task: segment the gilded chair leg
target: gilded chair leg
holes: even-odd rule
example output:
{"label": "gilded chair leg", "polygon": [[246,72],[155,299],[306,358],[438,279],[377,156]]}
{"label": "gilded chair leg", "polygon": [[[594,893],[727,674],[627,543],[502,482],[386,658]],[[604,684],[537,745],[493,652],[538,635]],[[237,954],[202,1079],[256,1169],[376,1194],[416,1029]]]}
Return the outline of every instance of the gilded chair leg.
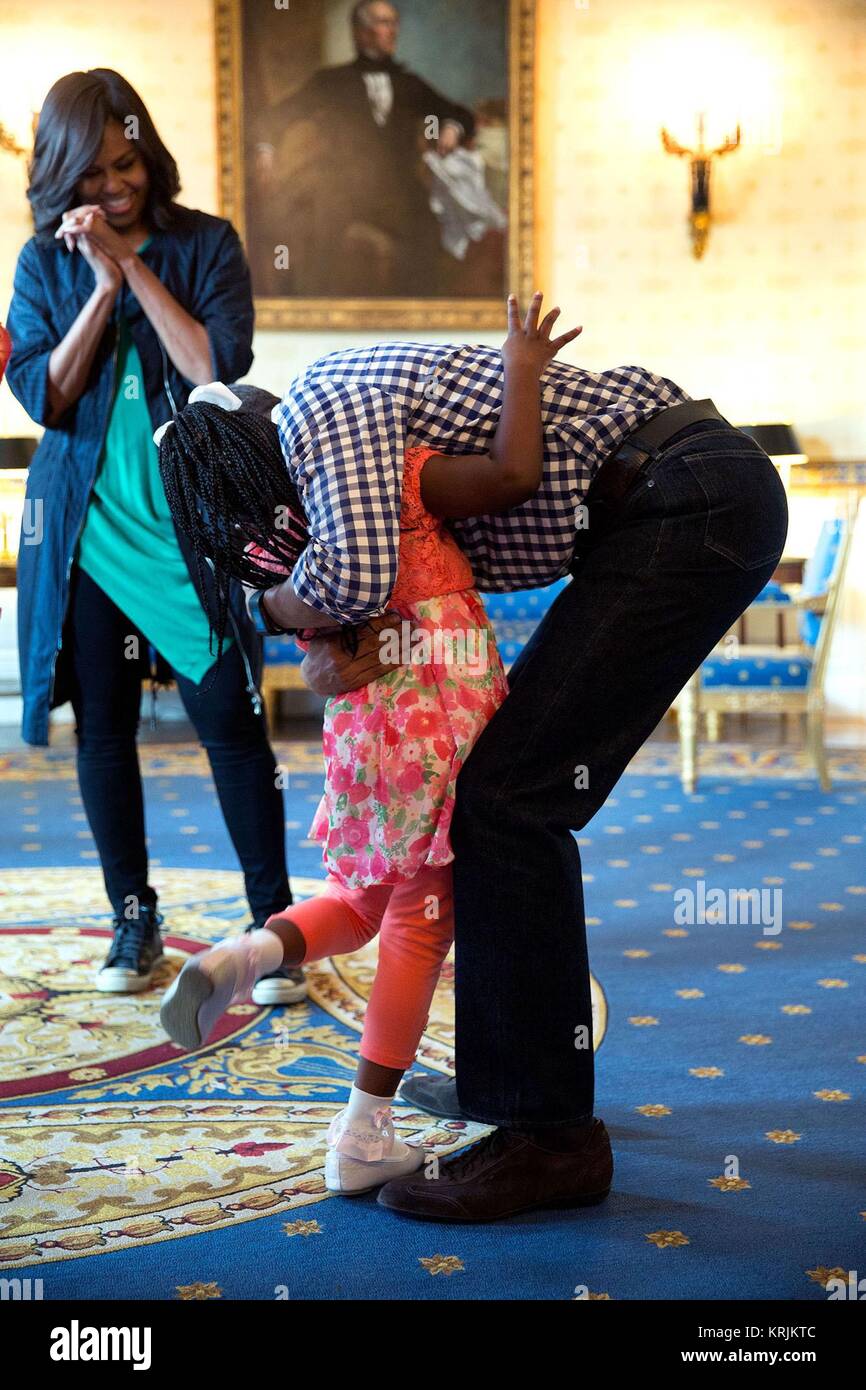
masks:
{"label": "gilded chair leg", "polygon": [[807,746],[809,754],[817,770],[820,785],[823,791],[829,791],[832,785],[824,745],[824,724],[823,709],[814,709],[807,712]]}
{"label": "gilded chair leg", "polygon": [[688,794],[694,793],[696,782],[698,705],[698,678],[696,674],[688,682],[681,693],[678,703],[678,721],[681,761],[681,780],[684,791]]}
{"label": "gilded chair leg", "polygon": [[712,743],[718,743],[720,738],[721,724],[721,712],[715,709],[711,709],[706,712],[706,728],[708,741]]}

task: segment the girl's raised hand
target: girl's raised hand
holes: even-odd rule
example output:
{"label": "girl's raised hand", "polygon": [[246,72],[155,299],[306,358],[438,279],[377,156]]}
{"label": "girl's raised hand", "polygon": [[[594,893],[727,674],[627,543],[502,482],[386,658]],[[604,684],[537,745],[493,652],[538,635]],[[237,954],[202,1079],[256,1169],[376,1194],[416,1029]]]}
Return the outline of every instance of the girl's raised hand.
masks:
{"label": "girl's raised hand", "polygon": [[508,335],[502,349],[502,357],[506,368],[528,368],[540,375],[562,347],[575,339],[582,331],[582,325],[551,340],[550,333],[560,313],[559,308],[551,309],[539,325],[539,316],[543,297],[541,292],[536,292],[522,322],[516,295],[510,294],[507,301]]}

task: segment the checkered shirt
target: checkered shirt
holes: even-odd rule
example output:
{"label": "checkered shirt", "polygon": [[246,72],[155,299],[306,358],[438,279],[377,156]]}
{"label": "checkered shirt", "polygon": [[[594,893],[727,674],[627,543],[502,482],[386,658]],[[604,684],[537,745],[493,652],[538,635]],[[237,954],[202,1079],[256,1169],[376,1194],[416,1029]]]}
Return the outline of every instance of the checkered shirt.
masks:
{"label": "checkered shirt", "polygon": [[[403,449],[409,444],[424,444],[451,455],[489,452],[502,405],[503,369],[499,350],[491,347],[391,342],[333,353],[315,362],[294,381],[273,414],[288,467],[308,519],[311,540],[292,573],[297,597],[341,622],[358,622],[386,608],[397,574]],[[502,592],[546,585],[567,573],[571,561],[581,502],[598,467],[628,433],[663,408],[691,399],[679,386],[636,365],[596,373],[554,361],[541,377],[545,474],[535,497],[505,513],[449,523],[471,562],[479,589]]]}

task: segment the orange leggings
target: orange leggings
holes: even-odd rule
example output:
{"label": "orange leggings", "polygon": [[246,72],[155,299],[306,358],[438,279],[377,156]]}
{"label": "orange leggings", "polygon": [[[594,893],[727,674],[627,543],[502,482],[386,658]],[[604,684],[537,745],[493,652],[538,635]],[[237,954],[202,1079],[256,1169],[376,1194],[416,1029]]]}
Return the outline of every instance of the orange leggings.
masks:
{"label": "orange leggings", "polygon": [[304,963],[358,950],[380,932],[378,966],[366,1012],[360,1051],[365,1060],[390,1068],[407,1069],[414,1060],[441,968],[453,938],[452,867],[424,867],[411,880],[395,885],[376,885],[360,889],[348,889],[329,875],[323,895],[294,905],[268,919],[266,927],[276,920],[289,920],[299,929],[306,943]]}

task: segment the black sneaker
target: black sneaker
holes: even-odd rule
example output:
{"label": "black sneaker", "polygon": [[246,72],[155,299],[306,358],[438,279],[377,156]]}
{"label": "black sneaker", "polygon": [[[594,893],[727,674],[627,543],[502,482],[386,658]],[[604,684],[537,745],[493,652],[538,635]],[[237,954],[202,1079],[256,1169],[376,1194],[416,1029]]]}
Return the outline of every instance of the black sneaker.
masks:
{"label": "black sneaker", "polygon": [[399,1092],[399,1100],[403,1103],[440,1118],[451,1119],[468,1119],[460,1106],[457,1096],[456,1080],[451,1076],[435,1075],[419,1072],[412,1072],[402,1080]]}
{"label": "black sneaker", "polygon": [[115,918],[113,941],[104,965],[97,974],[95,983],[97,991],[123,994],[141,992],[151,985],[156,968],[164,961],[160,929],[164,917],[153,907],[143,906],[137,919]]}
{"label": "black sneaker", "polygon": [[[308,989],[304,972],[302,968],[281,967],[257,981],[251,993],[252,1002],[260,1006],[275,1006],[298,1003],[307,998]],[[257,929],[260,924],[252,923],[244,931],[249,932]]]}

